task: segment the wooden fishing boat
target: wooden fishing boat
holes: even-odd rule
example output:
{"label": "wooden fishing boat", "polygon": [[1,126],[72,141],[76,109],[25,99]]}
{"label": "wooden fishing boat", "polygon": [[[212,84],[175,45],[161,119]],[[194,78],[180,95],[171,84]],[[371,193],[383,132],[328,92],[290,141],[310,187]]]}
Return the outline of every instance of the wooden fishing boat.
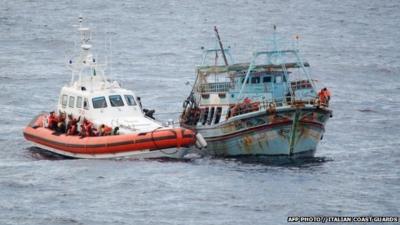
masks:
{"label": "wooden fishing boat", "polygon": [[[216,48],[204,50],[202,64],[196,68],[197,77],[190,94],[183,104],[183,110],[180,118],[181,126],[195,130],[203,136],[208,144],[207,151],[209,155],[221,157],[252,156],[256,155],[293,157],[304,156],[314,156],[318,144],[323,137],[326,123],[333,113],[328,104],[329,99],[321,99],[322,95],[318,93],[315,81],[311,77],[308,69],[310,65],[302,60],[298,49],[282,46],[274,30],[274,35],[270,43],[270,49],[254,52],[250,63],[234,63],[228,48],[224,48],[215,28],[217,40]],[[206,64],[206,60],[210,55],[215,57],[212,64]],[[217,63],[218,55],[222,55],[224,60],[222,64]],[[230,56],[228,61],[226,55]]]}

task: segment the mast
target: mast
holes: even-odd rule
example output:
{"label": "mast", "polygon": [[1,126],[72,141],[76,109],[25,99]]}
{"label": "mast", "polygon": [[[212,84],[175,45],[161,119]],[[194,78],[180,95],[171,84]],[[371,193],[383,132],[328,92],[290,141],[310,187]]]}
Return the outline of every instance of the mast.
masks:
{"label": "mast", "polygon": [[[108,83],[104,73],[104,69],[106,65],[98,64],[96,59],[91,51],[92,47],[91,41],[92,37],[91,29],[89,27],[83,26],[83,17],[80,15],[79,20],[78,31],[80,35],[80,51],[76,56],[72,56],[68,62],[67,66],[72,72],[72,76],[70,85],[73,85],[76,81],[79,87],[88,82],[89,79],[91,85],[93,81],[94,82],[101,82]],[[77,78],[77,80],[74,79]]]}
{"label": "mast", "polygon": [[218,40],[222,55],[223,55],[223,58],[226,66],[228,66],[228,63],[225,53],[222,42],[221,40],[216,26],[214,26],[214,30],[216,34],[217,40]]}

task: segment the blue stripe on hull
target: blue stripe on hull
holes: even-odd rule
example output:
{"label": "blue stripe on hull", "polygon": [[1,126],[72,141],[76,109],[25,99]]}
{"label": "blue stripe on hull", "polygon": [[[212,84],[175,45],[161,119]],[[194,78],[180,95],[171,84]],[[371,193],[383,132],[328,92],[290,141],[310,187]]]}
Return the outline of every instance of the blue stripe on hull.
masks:
{"label": "blue stripe on hull", "polygon": [[[294,116],[294,111],[285,114],[287,119],[291,118],[296,120],[296,126],[293,126],[292,120],[282,120],[273,122],[263,115],[240,120],[242,124],[249,120],[256,120],[263,117],[267,123],[254,126],[250,122],[250,125],[239,131],[230,130],[226,132],[227,129],[221,127],[232,127],[228,124],[237,124],[239,121],[233,121],[220,127],[212,128],[214,129],[199,130],[205,137],[208,144],[207,150],[210,155],[226,157],[231,156],[256,155],[279,156],[294,156],[303,154],[309,156],[313,156],[316,150],[318,144],[324,132],[324,125],[329,117],[330,113],[324,112],[317,112],[311,109],[311,113],[318,113],[316,114],[310,114],[310,111],[300,110],[297,117]],[[277,115],[285,115],[278,112]],[[296,132],[291,132],[293,128]],[[211,135],[217,133],[221,135]],[[292,141],[292,151],[290,146]]]}

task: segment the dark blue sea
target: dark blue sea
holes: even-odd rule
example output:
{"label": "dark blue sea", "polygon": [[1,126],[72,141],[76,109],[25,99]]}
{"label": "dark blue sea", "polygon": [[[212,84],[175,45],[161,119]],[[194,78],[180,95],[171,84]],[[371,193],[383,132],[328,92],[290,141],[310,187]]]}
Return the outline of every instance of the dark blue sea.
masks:
{"label": "dark blue sea", "polygon": [[[83,0],[77,1],[1,0],[0,7],[0,225],[62,224],[185,224],[212,225],[251,224],[287,224],[287,216],[400,216],[400,2],[396,0],[364,1],[350,0],[345,1],[247,0],[201,1],[191,0],[139,1]],[[93,28],[94,49],[100,62],[109,56],[109,77],[118,80],[125,88],[133,90],[141,97],[144,107],[155,109],[160,120],[177,119],[183,101],[188,94],[195,77],[195,65],[200,64],[201,46],[214,47],[213,25],[217,25],[225,45],[230,47],[237,63],[249,61],[254,50],[261,50],[272,33],[274,23],[280,35],[292,39],[299,34],[299,46],[305,59],[311,64],[312,74],[320,87],[327,86],[332,92],[331,106],[334,112],[314,159],[304,161],[268,162],[256,160],[196,158],[183,161],[155,160],[67,160],[46,156],[35,151],[22,135],[22,130],[37,113],[54,109],[62,86],[70,80],[70,74],[65,65],[78,39],[75,26],[79,15],[83,15],[89,26]]]}

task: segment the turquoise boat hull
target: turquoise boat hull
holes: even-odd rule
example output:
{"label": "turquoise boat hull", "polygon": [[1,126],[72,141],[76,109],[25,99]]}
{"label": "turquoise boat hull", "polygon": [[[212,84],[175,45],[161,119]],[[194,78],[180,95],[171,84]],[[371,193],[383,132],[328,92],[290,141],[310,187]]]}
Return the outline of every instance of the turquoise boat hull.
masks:
{"label": "turquoise boat hull", "polygon": [[322,138],[325,130],[325,124],[331,115],[330,110],[313,107],[294,108],[290,107],[284,107],[273,113],[263,112],[250,113],[229,119],[222,123],[212,127],[197,127],[197,131],[204,137],[208,145],[206,152],[210,155],[220,157],[230,157],[252,155],[275,156],[306,157],[313,157],[318,144]]}

